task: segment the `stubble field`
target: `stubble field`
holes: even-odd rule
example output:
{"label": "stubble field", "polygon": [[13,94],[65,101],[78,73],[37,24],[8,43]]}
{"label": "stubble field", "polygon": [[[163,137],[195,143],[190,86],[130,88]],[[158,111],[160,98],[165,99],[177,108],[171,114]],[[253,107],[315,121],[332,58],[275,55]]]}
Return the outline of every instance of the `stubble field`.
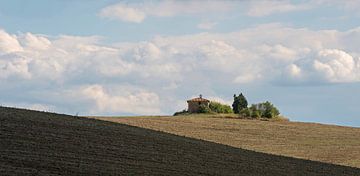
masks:
{"label": "stubble field", "polygon": [[252,120],[228,118],[217,118],[216,116],[192,115],[194,116],[144,117],[97,117],[99,119],[131,125],[175,134],[183,136],[205,140],[245,149],[274,154],[312,160],[343,165],[356,167],[360,167],[360,128],[356,128],[310,123],[306,123],[282,121],[276,121],[272,122],[268,121]]}
{"label": "stubble field", "polygon": [[80,117],[18,109],[0,107],[0,175],[112,175],[239,175],[264,176],[268,175],[285,176],[293,175],[316,176],[333,175],[356,176],[360,175],[360,169],[287,157],[278,156],[246,150],[206,141],[184,137],[162,132],[116,123]]}

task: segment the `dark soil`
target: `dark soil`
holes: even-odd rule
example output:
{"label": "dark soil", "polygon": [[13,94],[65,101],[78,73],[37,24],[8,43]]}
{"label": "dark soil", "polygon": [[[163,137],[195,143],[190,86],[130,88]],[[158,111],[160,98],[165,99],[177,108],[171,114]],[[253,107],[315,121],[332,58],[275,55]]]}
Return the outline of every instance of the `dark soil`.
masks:
{"label": "dark soil", "polygon": [[360,175],[360,169],[305,160],[272,155],[250,151],[210,142],[203,141],[121,124],[79,117],[18,109],[0,107],[0,175],[244,175],[248,176],[261,175],[304,175],[308,176],[315,175]]}

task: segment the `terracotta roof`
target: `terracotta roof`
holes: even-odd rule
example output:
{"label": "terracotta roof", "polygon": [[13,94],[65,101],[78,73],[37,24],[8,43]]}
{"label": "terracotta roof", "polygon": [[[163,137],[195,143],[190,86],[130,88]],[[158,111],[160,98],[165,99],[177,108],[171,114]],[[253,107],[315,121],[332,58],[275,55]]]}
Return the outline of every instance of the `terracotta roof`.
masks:
{"label": "terracotta roof", "polygon": [[209,100],[202,98],[197,97],[199,98],[195,98],[188,100],[186,101],[188,102],[211,102]]}

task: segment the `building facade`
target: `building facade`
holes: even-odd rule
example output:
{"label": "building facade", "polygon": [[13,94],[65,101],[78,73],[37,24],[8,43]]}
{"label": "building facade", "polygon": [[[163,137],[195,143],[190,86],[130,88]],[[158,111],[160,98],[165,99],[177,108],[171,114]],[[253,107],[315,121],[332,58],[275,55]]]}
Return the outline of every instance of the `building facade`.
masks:
{"label": "building facade", "polygon": [[207,106],[208,108],[210,101],[201,97],[203,96],[201,94],[199,97],[188,100],[187,99],[188,107],[188,112],[192,113],[196,113],[198,112],[201,105]]}

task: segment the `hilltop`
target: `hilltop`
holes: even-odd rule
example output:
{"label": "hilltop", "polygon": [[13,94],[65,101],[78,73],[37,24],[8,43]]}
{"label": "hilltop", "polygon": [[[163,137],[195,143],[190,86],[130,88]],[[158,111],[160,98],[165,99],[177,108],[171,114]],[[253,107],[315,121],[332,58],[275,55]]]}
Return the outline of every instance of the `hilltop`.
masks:
{"label": "hilltop", "polygon": [[122,117],[118,118],[110,117],[104,117],[99,119],[111,121],[151,129],[175,134],[183,136],[205,140],[245,149],[274,154],[299,158],[312,160],[336,164],[351,166],[360,168],[360,128],[344,127],[340,126],[311,123],[291,122],[282,119],[267,121],[259,120],[239,119],[234,116],[224,114],[223,116],[215,115],[205,115],[199,114],[197,115],[158,117]]}
{"label": "hilltop", "polygon": [[4,175],[308,175],[360,175],[360,169],[324,163],[260,153],[196,139],[189,138],[152,130],[116,123],[66,115],[0,107],[0,172]]}

